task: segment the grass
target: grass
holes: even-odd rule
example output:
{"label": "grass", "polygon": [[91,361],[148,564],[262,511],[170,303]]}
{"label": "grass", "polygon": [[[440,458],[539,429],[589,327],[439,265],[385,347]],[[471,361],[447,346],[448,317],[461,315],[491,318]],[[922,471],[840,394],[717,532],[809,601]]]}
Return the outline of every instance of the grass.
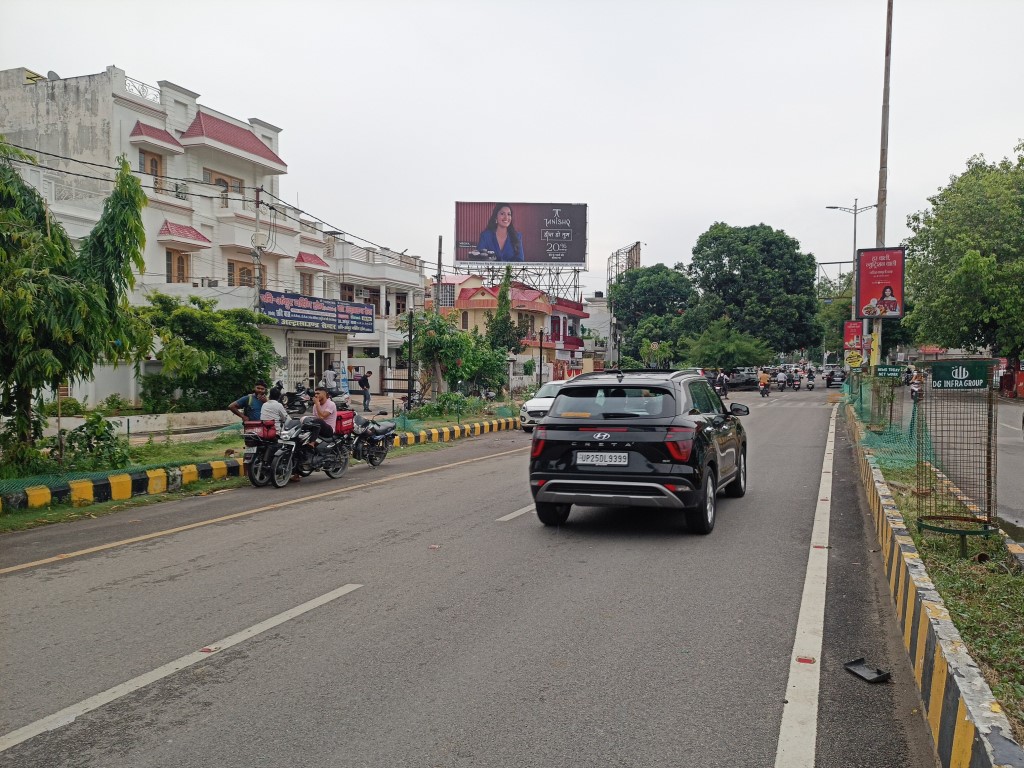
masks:
{"label": "grass", "polygon": [[960,541],[958,536],[917,530],[916,501],[910,490],[915,487],[914,471],[899,472],[887,470],[885,475],[912,537],[933,582],[942,597],[954,623],[1010,721],[1016,741],[1024,745],[1024,575],[1014,569],[1001,537],[968,536],[969,559],[960,557]]}
{"label": "grass", "polygon": [[244,448],[244,442],[240,434],[236,432],[223,434],[213,439],[191,442],[176,442],[152,440],[143,444],[130,446],[129,452],[133,464],[144,466],[164,464],[171,465],[197,463],[226,458],[225,451],[234,450],[233,458],[241,458],[241,453]]}

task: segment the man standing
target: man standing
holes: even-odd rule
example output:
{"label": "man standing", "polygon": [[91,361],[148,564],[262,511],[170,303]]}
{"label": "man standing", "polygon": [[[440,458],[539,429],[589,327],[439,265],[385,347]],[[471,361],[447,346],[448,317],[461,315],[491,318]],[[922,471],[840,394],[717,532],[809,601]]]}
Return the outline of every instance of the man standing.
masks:
{"label": "man standing", "polygon": [[337,373],[334,368],[334,364],[332,362],[323,373],[323,381],[324,385],[328,391],[328,393],[334,393],[337,389]]}
{"label": "man standing", "polygon": [[358,384],[362,392],[363,400],[363,412],[371,412],[370,404],[371,400],[370,383],[369,378],[372,374],[371,372],[367,371],[358,379]]}
{"label": "man standing", "polygon": [[255,384],[253,393],[243,396],[229,405],[228,408],[232,413],[244,420],[255,421],[260,420],[261,416],[262,405],[267,401],[267,389],[265,381],[259,380]]}

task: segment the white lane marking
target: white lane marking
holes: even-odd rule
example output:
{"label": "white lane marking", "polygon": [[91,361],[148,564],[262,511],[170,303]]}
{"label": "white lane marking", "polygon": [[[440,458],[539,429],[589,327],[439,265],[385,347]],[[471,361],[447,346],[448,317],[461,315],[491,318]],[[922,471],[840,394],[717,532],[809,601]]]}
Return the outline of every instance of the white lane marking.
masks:
{"label": "white lane marking", "polygon": [[789,676],[774,768],[814,768],[821,656],[827,576],[832,474],[836,423],[838,408],[837,404],[833,408],[825,449],[798,623],[791,659]]}
{"label": "white lane marking", "polygon": [[498,518],[495,522],[505,522],[513,519],[525,513],[535,511],[535,505],[531,503],[531,504],[502,517]]}
{"label": "white lane marking", "polygon": [[1014,430],[1016,431],[1020,431],[1023,429],[1022,428],[1002,421],[1000,425]]}
{"label": "white lane marking", "polygon": [[348,584],[254,625],[228,637],[153,670],[63,709],[49,716],[0,737],[0,753],[38,735],[64,726],[74,722],[76,718],[181,670],[210,658],[214,655],[360,588],[361,584]]}

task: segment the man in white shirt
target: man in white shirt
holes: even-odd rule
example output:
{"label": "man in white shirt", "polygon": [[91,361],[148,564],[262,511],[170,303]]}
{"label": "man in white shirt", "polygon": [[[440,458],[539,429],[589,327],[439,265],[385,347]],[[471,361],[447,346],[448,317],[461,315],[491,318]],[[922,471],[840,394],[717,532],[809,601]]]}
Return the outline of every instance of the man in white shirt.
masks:
{"label": "man in white shirt", "polygon": [[329,393],[334,392],[337,388],[337,380],[338,376],[336,371],[334,369],[334,365],[332,362],[323,373],[323,381],[325,386]]}
{"label": "man in white shirt", "polygon": [[277,431],[282,431],[285,422],[289,417],[287,411],[281,402],[281,397],[282,393],[280,388],[274,387],[269,392],[269,398],[267,402],[263,404],[261,411],[261,420],[275,420]]}

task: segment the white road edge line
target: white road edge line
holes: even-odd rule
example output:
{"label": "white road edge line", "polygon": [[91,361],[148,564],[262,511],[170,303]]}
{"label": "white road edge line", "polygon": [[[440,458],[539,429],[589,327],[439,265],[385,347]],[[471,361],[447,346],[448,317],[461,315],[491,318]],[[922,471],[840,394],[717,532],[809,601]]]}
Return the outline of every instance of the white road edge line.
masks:
{"label": "white road edge line", "polygon": [[532,512],[535,510],[535,506],[532,502],[531,504],[497,519],[496,522],[506,522],[528,512]]}
{"label": "white road edge line", "polygon": [[0,737],[0,753],[38,735],[64,726],[74,722],[76,718],[181,670],[210,658],[218,653],[345,595],[363,586],[359,584],[348,584],[306,602],[221,640],[130,680],[63,709],[49,716]]}
{"label": "white road edge line", "polygon": [[838,404],[832,410],[825,450],[809,550],[806,574],[791,661],[775,763],[775,768],[815,768],[815,756],[821,655],[827,579],[832,473]]}

